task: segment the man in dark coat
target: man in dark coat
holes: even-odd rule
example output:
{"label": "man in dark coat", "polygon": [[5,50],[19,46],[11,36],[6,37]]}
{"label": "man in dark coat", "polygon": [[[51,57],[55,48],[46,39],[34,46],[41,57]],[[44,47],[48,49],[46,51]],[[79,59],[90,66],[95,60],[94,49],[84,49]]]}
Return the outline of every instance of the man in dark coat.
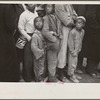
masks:
{"label": "man in dark coat", "polygon": [[0,81],[3,82],[15,82],[19,81],[19,75],[20,77],[19,71],[19,67],[17,62],[17,58],[15,46],[15,42],[13,36],[14,30],[16,29],[17,23],[17,17],[16,13],[17,14],[15,9],[15,5],[5,4],[0,4]]}
{"label": "man in dark coat", "polygon": [[83,50],[85,51],[83,51],[85,55],[88,59],[87,67],[86,68],[88,73],[92,76],[96,78],[99,77],[96,73],[97,71],[97,67],[99,63],[100,59],[100,5],[88,5],[88,8],[86,13],[86,17],[87,21],[85,29],[86,33],[84,38],[84,42],[83,46],[84,44],[83,48],[84,46]]}

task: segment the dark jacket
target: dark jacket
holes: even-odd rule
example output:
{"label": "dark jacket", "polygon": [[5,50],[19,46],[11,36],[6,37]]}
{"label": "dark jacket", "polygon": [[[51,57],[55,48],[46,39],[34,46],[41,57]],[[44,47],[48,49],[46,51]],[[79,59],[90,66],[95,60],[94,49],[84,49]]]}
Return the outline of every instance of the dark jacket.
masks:
{"label": "dark jacket", "polygon": [[85,27],[85,33],[83,47],[83,51],[84,53],[87,57],[88,58],[96,60],[100,60],[100,5],[88,5],[88,6],[85,16],[87,21]]}
{"label": "dark jacket", "polygon": [[5,81],[8,82],[6,81],[11,82],[18,81],[19,79],[19,67],[17,63],[17,58],[16,53],[15,44],[13,36],[14,30],[15,30],[17,26],[16,27],[17,23],[16,21],[17,17],[17,14],[14,6],[16,5],[5,4],[1,4],[0,7],[0,81],[3,82]]}

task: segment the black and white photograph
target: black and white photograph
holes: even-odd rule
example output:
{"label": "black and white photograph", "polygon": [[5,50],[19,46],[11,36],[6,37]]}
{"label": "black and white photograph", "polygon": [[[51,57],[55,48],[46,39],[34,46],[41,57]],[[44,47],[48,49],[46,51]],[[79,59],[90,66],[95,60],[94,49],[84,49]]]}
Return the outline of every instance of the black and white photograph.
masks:
{"label": "black and white photograph", "polygon": [[[65,85],[70,85],[71,89],[74,85],[79,93],[78,86],[79,85],[79,89],[83,87],[80,85],[86,85],[87,90],[94,87],[90,85],[99,85],[100,81],[100,2],[96,3],[83,3],[79,0],[78,3],[67,3],[65,2],[61,4],[62,1],[57,3],[46,3],[45,1],[39,2],[21,2],[17,3],[13,1],[13,3],[6,2],[0,3],[0,84],[10,85],[12,90],[18,87],[23,86],[31,88],[34,84],[39,84],[35,87],[41,89],[37,91],[42,92],[43,87],[39,88],[41,84],[44,84],[44,90],[50,86],[57,87],[60,92],[65,93],[67,98],[67,94],[62,90],[62,86],[68,88],[69,92],[70,93],[70,88]],[[13,98],[19,98],[16,93],[21,90],[19,90],[12,96],[9,97]],[[96,92],[97,96],[100,91],[100,86],[98,87],[99,91],[92,91],[92,94]],[[59,98],[60,96],[55,96],[54,93],[54,97],[48,94],[49,98]],[[87,98],[91,98],[92,95],[87,92]],[[13,85],[16,85],[16,87],[12,88]],[[55,91],[50,91],[47,89],[48,92],[53,92]],[[78,96],[83,98],[85,96]],[[35,91],[32,91],[33,95]],[[86,93],[82,91],[82,94]],[[70,98],[71,94],[68,94]],[[30,98],[34,97],[34,96],[30,96]],[[61,98],[66,98],[64,97],[61,96]],[[28,95],[28,94],[24,96],[26,97]],[[40,94],[39,98],[42,96]],[[1,85],[0,89],[3,86]]]}

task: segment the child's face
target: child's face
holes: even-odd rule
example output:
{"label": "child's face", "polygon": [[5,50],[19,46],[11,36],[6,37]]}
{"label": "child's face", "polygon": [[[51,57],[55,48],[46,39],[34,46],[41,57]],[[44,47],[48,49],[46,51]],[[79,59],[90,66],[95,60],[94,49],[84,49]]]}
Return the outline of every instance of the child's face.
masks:
{"label": "child's face", "polygon": [[46,7],[46,9],[45,9],[47,14],[51,14],[53,10],[53,5],[52,4],[48,4]]}
{"label": "child's face", "polygon": [[43,22],[42,18],[37,18],[35,22],[35,27],[40,30],[40,28],[41,30],[43,26]]}
{"label": "child's face", "polygon": [[76,22],[76,24],[75,24],[77,29],[80,29],[84,27],[84,23],[82,19],[78,19]]}

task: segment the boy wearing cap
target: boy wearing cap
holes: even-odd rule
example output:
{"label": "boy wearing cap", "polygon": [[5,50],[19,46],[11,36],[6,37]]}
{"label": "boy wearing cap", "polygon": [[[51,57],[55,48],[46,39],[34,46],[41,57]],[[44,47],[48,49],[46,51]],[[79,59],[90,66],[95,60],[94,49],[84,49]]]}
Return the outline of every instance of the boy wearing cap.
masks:
{"label": "boy wearing cap", "polygon": [[85,24],[86,20],[83,16],[80,16],[76,18],[75,26],[76,27],[72,29],[69,34],[68,43],[68,49],[69,47],[68,56],[68,75],[70,76],[70,80],[71,80],[76,83],[79,83],[79,81],[75,75],[74,72],[76,69],[77,64],[78,60],[78,55],[81,50],[82,46],[82,42],[84,35],[84,29],[83,28]]}

